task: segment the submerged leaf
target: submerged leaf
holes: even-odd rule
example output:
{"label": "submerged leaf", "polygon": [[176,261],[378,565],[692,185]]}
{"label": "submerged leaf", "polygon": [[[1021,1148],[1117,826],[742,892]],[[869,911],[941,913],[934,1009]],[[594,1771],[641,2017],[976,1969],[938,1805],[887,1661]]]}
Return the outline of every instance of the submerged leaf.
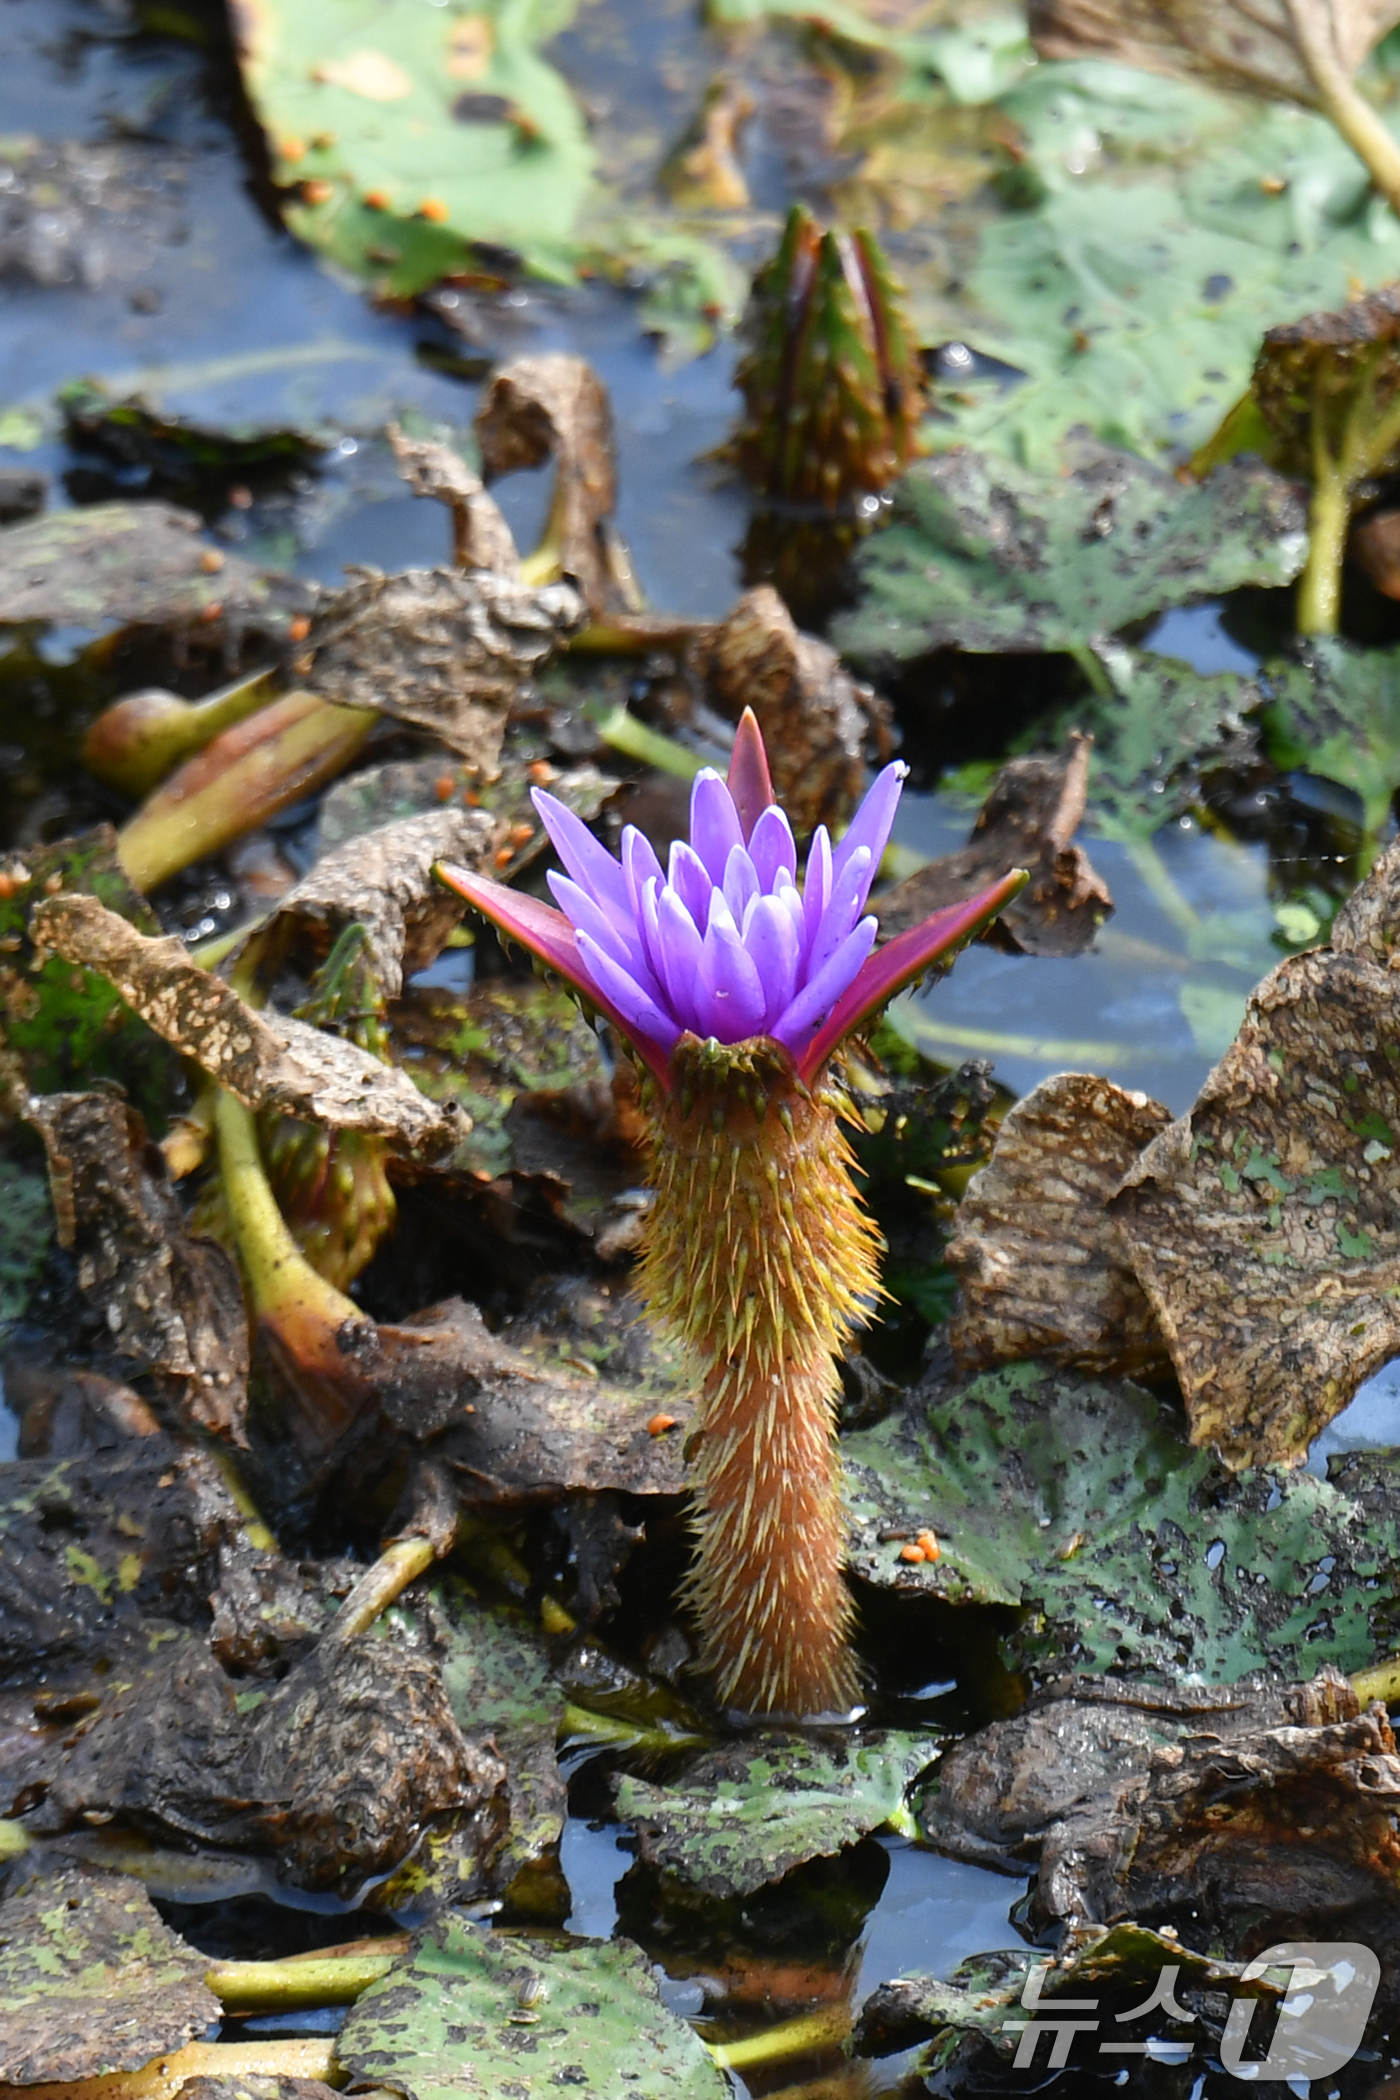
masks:
{"label": "submerged leaf", "polygon": [[649,2100],[724,2100],[730,2087],[692,2029],[663,2005],[651,1965],[632,1942],[528,1940],[478,1931],[453,1916],[427,1928],[416,1940],[412,1956],[358,1999],[337,2039],[336,2059],[357,2085],[390,2085],[409,2100],[458,2100],[469,2079],[485,2093],[508,2093],[525,2087],[577,2087],[598,2094],[633,2091]]}
{"label": "submerged leaf", "polygon": [[1262,684],[1266,701],[1260,717],[1268,750],[1280,767],[1303,766],[1354,791],[1362,800],[1364,828],[1373,839],[1384,834],[1395,789],[1400,785],[1400,718],[1395,705],[1396,680],[1400,673],[1400,650],[1359,649],[1337,638],[1318,638],[1303,647],[1300,662],[1270,667]]}
{"label": "submerged leaf", "polygon": [[[1025,1363],[985,1374],[962,1386],[914,1394],[909,1413],[843,1439],[854,1573],[882,1587],[934,1595],[955,1603],[1021,1604],[1030,1614],[1006,1643],[1011,1656],[1043,1676],[1063,1667],[1121,1670],[1173,1682],[1233,1683],[1262,1669],[1300,1679],[1327,1661],[1348,1672],[1370,1664],[1392,1645],[1390,1583],[1400,1564],[1400,1503],[1392,1493],[1364,1504],[1308,1473],[1253,1472],[1233,1479],[1211,1455],[1187,1447],[1174,1412],[1131,1383],[1089,1382]],[[913,1565],[901,1557],[901,1543],[928,1529],[940,1543],[940,1559]]]}
{"label": "submerged leaf", "polygon": [[662,1785],[625,1775],[615,1785],[620,1820],[636,1828],[642,1859],[711,1900],[749,1895],[807,1861],[834,1853],[902,1815],[907,1788],[940,1752],[937,1738],[889,1731],[846,1742],[764,1734],[737,1747],[705,1753],[671,1783]]}
{"label": "submerged leaf", "polygon": [[209,2030],[221,2016],[221,2004],[203,1980],[210,1961],[168,1929],[141,1885],[126,1875],[91,1873],[69,1866],[29,1884],[0,1905],[0,2081],[10,2086],[81,2080],[136,2069]]}
{"label": "submerged leaf", "polygon": [[842,650],[866,662],[901,661],[947,645],[985,651],[1078,649],[1153,612],[1244,583],[1283,584],[1297,574],[1305,552],[1302,508],[1296,490],[1257,462],[1232,461],[1199,487],[1184,489],[1168,475],[1129,455],[1102,453],[1068,478],[1041,474],[961,448],[916,465],[899,485],[893,525],[869,541],[858,558],[865,599],[835,624]]}

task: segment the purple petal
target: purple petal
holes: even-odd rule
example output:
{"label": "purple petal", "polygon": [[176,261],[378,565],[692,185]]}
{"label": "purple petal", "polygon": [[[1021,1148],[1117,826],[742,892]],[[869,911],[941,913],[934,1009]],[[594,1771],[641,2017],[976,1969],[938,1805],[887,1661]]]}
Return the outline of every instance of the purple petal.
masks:
{"label": "purple petal", "polygon": [[629,1040],[665,1091],[670,1091],[669,1052],[674,1035],[664,1041],[631,1025],[598,984],[582,956],[574,930],[562,913],[530,896],[450,864],[437,863],[434,873],[511,937],[528,947],[545,965],[565,978]]}
{"label": "purple petal", "polygon": [[716,909],[704,939],[700,981],[707,999],[712,1032],[723,1044],[743,1041],[760,1029],[764,1017],[765,995],[757,970],[731,922]]}
{"label": "purple petal", "polygon": [[760,895],[760,883],[746,848],[741,845],[731,849],[724,872],[723,894],[737,926],[742,927],[748,906]]}
{"label": "purple petal", "polygon": [[650,841],[635,826],[629,825],[623,831],[621,841],[621,862],[628,894],[634,916],[640,916],[640,901],[643,888],[648,880],[655,879],[659,885],[665,882],[664,873]]}
{"label": "purple petal", "polygon": [[803,892],[806,935],[804,953],[810,952],[829,901],[831,892],[832,853],[827,827],[819,826],[811,842],[804,879]]}
{"label": "purple petal", "polygon": [[878,924],[872,914],[859,923],[797,995],[769,1032],[791,1049],[802,1071],[805,1040],[823,1022],[861,968],[874,943]]}
{"label": "purple petal", "polygon": [[707,931],[712,893],[714,885],[707,870],[691,846],[678,840],[670,847],[668,880],[702,936]]}
{"label": "purple petal", "polygon": [[585,932],[578,935],[578,948],[591,977],[621,1017],[624,1030],[630,1037],[639,1034],[649,1037],[669,1052],[682,1033],[677,1022],[657,1004],[655,1000]]}
{"label": "purple petal", "polygon": [[749,840],[763,812],[774,803],[774,795],[761,731],[752,709],[746,706],[738,727],[728,772],[727,784],[736,808],[745,842]]}
{"label": "purple petal", "polygon": [[869,855],[862,847],[837,874],[834,870],[832,894],[807,958],[806,973],[809,978],[815,976],[849,933],[860,915],[865,894],[869,886]]}
{"label": "purple petal", "polygon": [[696,1027],[695,994],[699,982],[703,944],[701,936],[680,899],[672,889],[666,888],[659,893],[657,904],[662,974],[671,1007],[677,1018],[698,1033],[710,1034],[708,1025],[703,1029]]}
{"label": "purple petal", "polygon": [[754,964],[764,992],[764,1025],[780,1017],[794,995],[800,956],[799,936],[791,916],[778,898],[762,897],[754,904],[744,927],[743,939],[745,948]]}
{"label": "purple petal", "polygon": [[762,812],[748,841],[748,850],[763,893],[771,894],[777,889],[780,870],[795,878],[797,855],[789,820],[781,809],[774,804]]}
{"label": "purple petal", "polygon": [[859,1027],[903,987],[935,961],[967,940],[1018,894],[1030,878],[1019,868],[970,900],[949,906],[889,941],[863,965],[816,1034],[798,1056],[799,1073],[810,1084],[843,1036]]}
{"label": "purple petal", "polygon": [[865,796],[850,825],[835,851],[833,859],[833,879],[837,881],[855,853],[864,848],[870,852],[869,874],[859,902],[862,908],[886,847],[908,769],[902,762],[895,762],[885,767]]}
{"label": "purple petal", "polygon": [[585,931],[626,970],[633,971],[643,964],[643,947],[634,928],[624,933],[587,891],[568,877],[551,870],[546,878],[557,903],[576,931]]}
{"label": "purple petal", "polygon": [[734,802],[724,781],[711,769],[705,769],[696,778],[692,792],[690,811],[690,843],[715,884],[722,883],[729,854],[734,846],[743,844],[743,835]]}
{"label": "purple petal", "polygon": [[[663,883],[655,877],[650,877],[641,890],[639,916],[645,959],[659,996],[659,1003],[668,1004],[664,958],[664,945],[660,934],[658,902]],[[652,987],[639,978],[647,990]]]}
{"label": "purple petal", "polygon": [[607,911],[620,927],[626,927],[633,918],[623,869],[594,837],[580,819],[560,801],[541,789],[532,789],[532,800],[546,831],[568,873]]}

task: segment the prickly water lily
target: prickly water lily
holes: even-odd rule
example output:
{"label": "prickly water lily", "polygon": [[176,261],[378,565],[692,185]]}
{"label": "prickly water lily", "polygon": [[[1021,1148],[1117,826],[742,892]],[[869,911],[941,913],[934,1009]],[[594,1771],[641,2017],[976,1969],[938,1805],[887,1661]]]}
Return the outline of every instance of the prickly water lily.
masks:
{"label": "prickly water lily", "polygon": [[722,1700],[744,1712],[801,1716],[848,1712],[859,1689],[850,1649],[835,1415],[838,1351],[878,1293],[877,1235],[851,1183],[852,1155],[837,1119],[850,1108],[826,1081],[831,1053],[898,990],[984,925],[1024,884],[1021,871],[874,950],[878,922],[864,908],[892,826],[904,768],[886,767],[837,846],[818,829],[799,885],[793,832],[774,799],[758,724],[745,712],[727,782],[708,770],[694,783],[690,842],[674,844],[665,870],[644,836],[629,826],[615,860],[574,815],[544,792],[534,802],[567,873],[548,878],[560,910],[455,868],[440,871],[456,890],[568,980],[629,1042],[648,1073],[655,1198],[641,1274],[650,1314],[687,1344],[701,1379],[691,1459],[697,1555],[688,1593]]}

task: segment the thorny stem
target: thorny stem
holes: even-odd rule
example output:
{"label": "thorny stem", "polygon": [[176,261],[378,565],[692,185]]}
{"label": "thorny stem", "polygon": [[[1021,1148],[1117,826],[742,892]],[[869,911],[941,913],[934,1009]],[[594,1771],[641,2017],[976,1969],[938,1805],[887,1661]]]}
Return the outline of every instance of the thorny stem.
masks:
{"label": "thorny stem", "polygon": [[411,1945],[408,1934],[398,1934],[385,1939],[367,1940],[352,1950],[263,1961],[229,1961],[214,1964],[207,1972],[204,1981],[229,2012],[254,2013],[303,2010],[352,2003],[364,1990],[387,1974]]}
{"label": "thorny stem", "polygon": [[778,2024],[761,2032],[730,2043],[707,2044],[711,2057],[721,2068],[740,2072],[778,2062],[837,2045],[844,2040],[850,2029],[850,2010],[843,2004],[821,2009]]}
{"label": "thorny stem", "polygon": [[338,2085],[346,2080],[335,2059],[333,2037],[264,2040],[231,2044],[194,2042],[178,2050],[156,2057],[138,2069],[76,2080],[25,2086],[25,2100],[173,2100],[188,2079],[206,2077],[227,2080],[261,2076],[315,2079]]}
{"label": "thorny stem", "polygon": [[1331,40],[1332,10],[1317,7],[1314,0],[1285,0],[1295,43],[1311,78],[1325,114],[1362,161],[1375,186],[1400,216],[1400,145],[1352,81],[1337,56]]}

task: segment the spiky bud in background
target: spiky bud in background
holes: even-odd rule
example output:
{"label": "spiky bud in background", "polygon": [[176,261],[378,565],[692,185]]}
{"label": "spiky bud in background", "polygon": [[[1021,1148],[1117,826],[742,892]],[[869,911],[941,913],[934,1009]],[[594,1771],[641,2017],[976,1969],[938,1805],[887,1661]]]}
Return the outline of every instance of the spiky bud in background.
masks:
{"label": "spiky bud in background", "polygon": [[816,506],[833,516],[851,512],[859,496],[878,494],[908,465],[916,450],[916,430],[923,407],[923,370],[900,304],[900,294],[876,240],[866,232],[823,231],[801,206],[792,207],[778,252],[755,276],[745,326],[749,347],[735,375],[747,409],[727,450],[757,493],[785,503]]}
{"label": "spiky bud in background", "polygon": [[[341,1291],[365,1268],[396,1219],[396,1202],[386,1174],[387,1146],[383,1136],[357,1131],[335,1131],[285,1116],[269,1115],[259,1118],[259,1138],[268,1179],[288,1228],[314,1270]],[[308,999],[295,1010],[297,1019],[342,1035],[367,1052],[389,1062],[383,1005],[365,928],[357,923],[344,928],[312,982]]]}
{"label": "spiky bud in background", "polygon": [[839,1118],[852,1113],[827,1072],[833,1052],[902,986],[971,937],[1024,883],[1017,870],[973,900],[942,911],[873,952],[878,922],[864,908],[892,826],[904,768],[886,767],[835,848],[823,826],[814,836],[800,887],[791,826],[774,802],[762,739],[751,711],[740,724],[727,783],[708,769],[694,783],[690,843],[677,842],[664,871],[644,835],[628,826],[616,861],[565,806],[539,791],[534,803],[568,874],[548,878],[561,910],[456,868],[441,871],[454,888],[571,983],[628,1041],[645,1070],[655,1193],[641,1273],[650,1314],[687,1344],[699,1375],[699,1408],[690,1450],[697,1553],[688,1591],[722,1703],[748,1713],[800,1717],[847,1712],[856,1701],[835,1424],[838,1381],[834,1357],[878,1293],[877,1234],[859,1206]]}

